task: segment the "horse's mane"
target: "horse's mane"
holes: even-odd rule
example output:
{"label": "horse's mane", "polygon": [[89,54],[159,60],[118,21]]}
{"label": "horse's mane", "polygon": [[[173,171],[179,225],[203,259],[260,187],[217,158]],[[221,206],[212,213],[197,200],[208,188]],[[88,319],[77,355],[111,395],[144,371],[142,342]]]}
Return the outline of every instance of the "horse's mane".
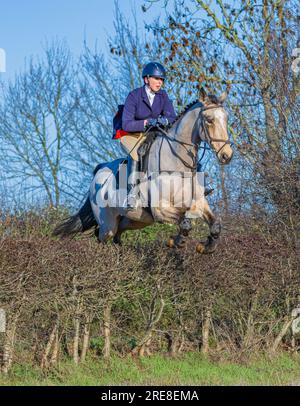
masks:
{"label": "horse's mane", "polygon": [[[197,99],[195,100],[184,107],[184,108],[179,114],[176,119],[169,127],[170,128],[178,122],[184,115],[189,109],[198,103],[202,103],[198,100],[200,99]],[[207,96],[211,103],[216,104],[218,104],[218,99],[215,95],[209,94]]]}
{"label": "horse's mane", "polygon": [[178,115],[175,121],[170,125],[169,124],[169,128],[170,128],[178,122],[184,115],[188,110],[196,104],[199,103],[199,100],[197,99],[195,100],[184,107],[184,108]]}

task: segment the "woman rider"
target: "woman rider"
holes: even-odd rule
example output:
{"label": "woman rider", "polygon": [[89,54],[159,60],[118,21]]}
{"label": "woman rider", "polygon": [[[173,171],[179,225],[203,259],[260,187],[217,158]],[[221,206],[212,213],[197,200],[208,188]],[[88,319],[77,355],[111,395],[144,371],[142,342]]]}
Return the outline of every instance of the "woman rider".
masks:
{"label": "woman rider", "polygon": [[135,209],[138,201],[137,191],[135,187],[137,183],[138,175],[138,162],[139,158],[137,150],[141,144],[145,141],[146,137],[144,133],[147,128],[156,126],[163,127],[173,123],[177,117],[172,104],[165,90],[161,89],[166,76],[165,68],[159,63],[155,62],[150,62],[144,68],[142,74],[145,85],[130,92],[125,102],[122,118],[122,126],[123,130],[129,133],[121,138],[121,145],[124,151],[131,156],[130,163],[130,182],[127,206],[129,210]]}

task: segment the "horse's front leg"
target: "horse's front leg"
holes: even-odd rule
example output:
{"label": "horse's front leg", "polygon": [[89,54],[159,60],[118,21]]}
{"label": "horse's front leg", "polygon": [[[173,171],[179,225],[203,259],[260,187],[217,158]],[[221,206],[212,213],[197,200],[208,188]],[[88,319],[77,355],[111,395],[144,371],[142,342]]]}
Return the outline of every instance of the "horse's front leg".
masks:
{"label": "horse's front leg", "polygon": [[168,241],[167,245],[172,248],[175,247],[182,248],[185,246],[186,240],[192,228],[191,220],[188,218],[184,217],[182,221],[180,222],[179,226],[179,230],[178,234],[174,237],[170,237]]}
{"label": "horse's front leg", "polygon": [[208,203],[206,199],[203,201],[202,212],[202,217],[208,225],[210,230],[210,234],[205,242],[199,242],[196,246],[197,252],[206,254],[214,252],[219,242],[219,238],[221,233],[221,224],[220,219],[215,216],[211,210]]}

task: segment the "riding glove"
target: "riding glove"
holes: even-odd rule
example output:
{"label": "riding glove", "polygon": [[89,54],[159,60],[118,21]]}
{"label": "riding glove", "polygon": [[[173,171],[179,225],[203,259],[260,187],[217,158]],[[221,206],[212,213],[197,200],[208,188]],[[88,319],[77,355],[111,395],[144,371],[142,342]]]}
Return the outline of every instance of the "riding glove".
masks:
{"label": "riding glove", "polygon": [[156,127],[158,126],[163,128],[167,126],[169,123],[167,118],[163,116],[159,116],[157,119],[151,118],[147,120],[147,124],[146,125],[147,128],[152,127]]}
{"label": "riding glove", "polygon": [[160,126],[165,127],[169,124],[169,123],[167,118],[163,116],[159,116],[157,120],[157,122]]}
{"label": "riding glove", "polygon": [[147,124],[146,125],[147,128],[152,127],[156,127],[158,123],[158,120],[153,118],[151,118],[147,120]]}

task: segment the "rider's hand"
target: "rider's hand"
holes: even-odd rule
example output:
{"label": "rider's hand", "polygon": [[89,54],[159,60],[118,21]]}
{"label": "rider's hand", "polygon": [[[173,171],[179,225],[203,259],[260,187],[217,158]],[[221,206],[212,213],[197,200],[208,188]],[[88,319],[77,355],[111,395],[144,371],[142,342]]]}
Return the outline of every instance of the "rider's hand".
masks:
{"label": "rider's hand", "polygon": [[156,120],[158,119],[151,118],[147,120],[146,127],[153,127],[157,126],[158,121]]}
{"label": "rider's hand", "polygon": [[167,118],[163,116],[159,116],[157,120],[157,124],[158,124],[163,127],[166,127],[169,123]]}

